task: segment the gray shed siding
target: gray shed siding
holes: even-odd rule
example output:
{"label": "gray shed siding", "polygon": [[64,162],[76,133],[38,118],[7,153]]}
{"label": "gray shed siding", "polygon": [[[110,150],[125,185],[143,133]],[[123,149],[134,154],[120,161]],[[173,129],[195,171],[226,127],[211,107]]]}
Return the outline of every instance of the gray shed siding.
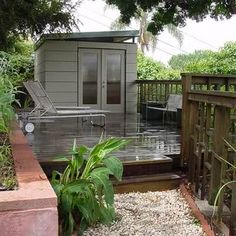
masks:
{"label": "gray shed siding", "polygon": [[35,65],[35,79],[41,81],[50,97],[55,105],[78,105],[78,96],[77,92],[78,76],[78,48],[86,48],[109,49],[121,49],[126,51],[126,69],[125,73],[126,81],[126,113],[137,113],[137,87],[135,83],[137,76],[137,48],[136,44],[120,43],[106,43],[94,42],[60,41],[46,41],[36,50]]}

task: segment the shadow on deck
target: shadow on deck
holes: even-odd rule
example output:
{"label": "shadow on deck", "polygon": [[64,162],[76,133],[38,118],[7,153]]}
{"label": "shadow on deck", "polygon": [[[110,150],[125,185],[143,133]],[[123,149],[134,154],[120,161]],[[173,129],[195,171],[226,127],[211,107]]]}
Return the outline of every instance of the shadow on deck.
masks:
{"label": "shadow on deck", "polygon": [[[82,122],[81,119],[72,118],[68,119],[59,119],[42,122],[35,124],[35,130],[33,134],[27,134],[28,141],[31,145],[36,156],[48,176],[53,169],[62,170],[66,164],[65,162],[54,162],[55,157],[66,155],[71,149],[74,138],[76,138],[78,145],[86,145],[90,147],[97,143],[103,131],[105,137],[124,137],[132,140],[126,147],[114,154],[121,159],[124,164],[124,176],[127,178],[122,182],[128,184],[134,181],[134,175],[137,183],[143,179],[147,186],[149,182],[156,182],[157,180],[178,179],[174,172],[178,169],[180,148],[180,130],[176,128],[175,124],[163,126],[161,123],[149,122],[140,119],[139,115],[129,114],[108,114],[105,130],[96,126],[91,126],[90,121]],[[120,192],[125,192],[122,186]],[[94,119],[94,121],[99,123],[99,120]]]}

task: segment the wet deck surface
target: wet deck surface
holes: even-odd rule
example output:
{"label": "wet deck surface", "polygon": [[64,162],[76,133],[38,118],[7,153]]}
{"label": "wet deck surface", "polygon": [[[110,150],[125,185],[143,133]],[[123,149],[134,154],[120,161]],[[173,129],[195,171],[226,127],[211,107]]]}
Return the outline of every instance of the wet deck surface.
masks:
{"label": "wet deck surface", "polygon": [[[106,130],[101,129],[103,128],[91,126],[90,121],[82,122],[81,119],[73,118],[52,120],[45,122],[35,123],[35,130],[33,134],[27,134],[27,137],[30,144],[39,161],[49,161],[59,156],[62,156],[69,153],[68,152],[71,148],[74,138],[76,138],[78,145],[82,144],[91,147],[97,143],[103,131],[105,137],[115,136],[116,137],[128,137],[131,141],[126,147],[116,153],[123,161],[143,161],[158,160],[164,155],[179,154],[180,150],[180,130],[176,128],[175,124],[163,126],[162,124],[158,123],[142,121],[139,116],[133,115],[111,114],[107,115]],[[94,119],[95,122],[99,123],[99,120]]]}

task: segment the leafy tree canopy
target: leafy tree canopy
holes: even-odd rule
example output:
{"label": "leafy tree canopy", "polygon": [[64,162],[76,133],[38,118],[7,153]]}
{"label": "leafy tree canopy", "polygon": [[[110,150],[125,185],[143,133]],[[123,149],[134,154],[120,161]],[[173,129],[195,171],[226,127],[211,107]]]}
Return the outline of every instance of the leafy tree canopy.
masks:
{"label": "leafy tree canopy", "polygon": [[216,52],[205,50],[207,51],[198,51],[185,55],[180,54],[180,55],[173,56],[169,62],[169,65],[174,69],[178,69],[182,72],[206,73],[210,73],[215,74],[215,73],[224,74],[236,74],[236,42],[228,42],[221,48]]}
{"label": "leafy tree canopy", "polygon": [[[139,28],[139,32],[140,36],[138,39],[138,44],[142,52],[149,51],[151,45],[153,52],[156,48],[158,40],[157,35],[153,35],[151,32],[147,31],[147,28],[149,24],[149,20],[151,15],[149,12],[145,12],[141,9],[138,9],[138,14],[135,14],[134,19]],[[169,33],[178,41],[180,46],[182,45],[183,41],[183,35],[181,31],[178,28],[171,24],[167,24],[166,27]],[[111,27],[112,30],[122,30],[130,27],[128,26],[130,25],[122,23],[121,18],[119,17],[114,21],[112,22]]]}
{"label": "leafy tree canopy", "polygon": [[201,21],[208,15],[216,19],[229,18],[236,13],[236,5],[235,0],[195,0],[151,0],[153,1],[147,0],[106,0],[106,4],[115,5],[119,8],[121,14],[121,18],[122,22],[126,23],[130,23],[131,18],[135,16],[138,12],[138,9],[141,8],[145,12],[152,12],[152,17],[151,21],[148,26],[148,31],[152,32],[155,35],[162,31],[164,26],[170,24],[177,26],[184,26],[187,18],[192,19],[197,21]]}
{"label": "leafy tree canopy", "polygon": [[72,25],[75,25],[75,21],[72,13],[75,8],[75,4],[72,3],[72,0],[16,0],[12,1],[8,0],[0,0],[0,14],[1,18],[0,23],[0,50],[4,50],[17,40],[14,39],[20,35],[26,37],[30,36],[28,35],[35,36],[41,34],[46,31],[46,32],[50,32],[60,30],[71,30]]}
{"label": "leafy tree canopy", "polygon": [[180,54],[172,56],[168,63],[171,67],[173,69],[177,69],[183,71],[185,70],[187,65],[191,63],[191,64],[195,64],[199,62],[197,61],[203,60],[207,60],[214,54],[212,51],[208,50],[198,50],[192,53],[186,54]]}
{"label": "leafy tree canopy", "polygon": [[137,62],[137,73],[138,79],[143,80],[157,80],[164,79],[162,80],[176,79],[180,79],[180,74],[179,70],[174,70],[170,68],[169,68],[160,62],[156,61],[155,60],[144,55],[143,53],[139,52],[138,51]]}

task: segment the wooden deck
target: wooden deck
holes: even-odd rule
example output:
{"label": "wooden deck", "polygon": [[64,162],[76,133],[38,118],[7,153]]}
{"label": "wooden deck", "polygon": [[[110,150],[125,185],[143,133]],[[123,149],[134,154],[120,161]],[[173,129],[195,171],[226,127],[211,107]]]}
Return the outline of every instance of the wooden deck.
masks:
{"label": "wooden deck", "polygon": [[[108,114],[107,119],[105,130],[99,127],[91,126],[90,121],[84,122],[80,119],[72,118],[51,120],[35,123],[35,130],[33,134],[27,134],[28,141],[32,146],[34,152],[40,162],[46,162],[51,161],[58,156],[62,156],[68,153],[72,145],[74,138],[76,138],[78,145],[83,144],[91,147],[96,143],[97,143],[103,131],[106,138],[112,136],[119,137],[126,137],[132,141],[124,148],[115,154],[125,163],[134,162],[148,162],[163,159],[163,155],[170,155],[177,156],[180,152],[180,131],[176,127],[174,123],[172,126],[164,126],[160,123],[152,123],[141,120],[138,115]],[[94,121],[99,122],[99,120],[94,119]]]}
{"label": "wooden deck", "polygon": [[[65,161],[53,161],[56,157],[67,155],[70,151],[75,137],[79,146],[82,144],[91,147],[97,143],[102,133],[106,137],[124,137],[130,140],[129,145],[114,154],[121,159],[124,166],[123,181],[119,183],[114,183],[117,192],[144,191],[172,189],[178,187],[181,177],[176,174],[180,161],[179,159],[180,149],[180,130],[176,128],[176,124],[165,126],[160,123],[152,123],[141,120],[138,115],[109,114],[107,116],[106,129],[96,126],[92,126],[89,121],[83,123],[81,119],[74,118],[50,120],[46,122],[35,123],[35,130],[33,134],[26,134],[28,140],[32,147],[35,154],[46,174],[50,177],[52,170],[56,170],[63,171],[67,164]],[[99,120],[94,119],[94,122],[99,123]]]}

